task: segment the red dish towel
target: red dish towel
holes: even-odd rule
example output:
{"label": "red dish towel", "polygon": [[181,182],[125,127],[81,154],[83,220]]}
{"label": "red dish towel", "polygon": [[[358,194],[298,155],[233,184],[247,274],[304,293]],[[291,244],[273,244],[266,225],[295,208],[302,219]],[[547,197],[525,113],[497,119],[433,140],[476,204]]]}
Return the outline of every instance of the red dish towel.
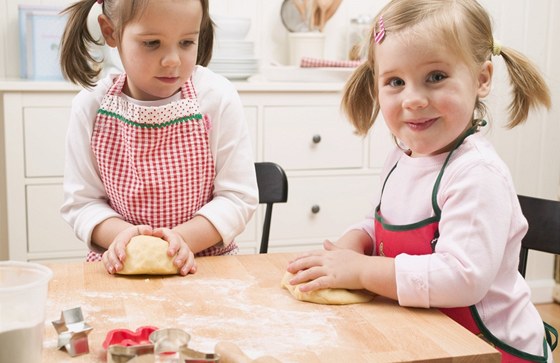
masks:
{"label": "red dish towel", "polygon": [[363,61],[339,60],[331,60],[321,59],[306,57],[302,57],[300,63],[300,67],[304,68],[327,67],[335,67],[354,68],[360,65]]}

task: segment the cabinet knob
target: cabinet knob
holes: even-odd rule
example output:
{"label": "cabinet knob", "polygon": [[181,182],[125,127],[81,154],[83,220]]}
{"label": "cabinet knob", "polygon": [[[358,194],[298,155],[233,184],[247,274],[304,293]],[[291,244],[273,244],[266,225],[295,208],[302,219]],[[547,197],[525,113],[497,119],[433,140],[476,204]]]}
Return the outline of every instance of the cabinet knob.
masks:
{"label": "cabinet knob", "polygon": [[315,214],[319,213],[320,209],[320,206],[318,205],[314,205],[311,207],[311,211],[314,215]]}
{"label": "cabinet knob", "polygon": [[317,134],[313,136],[312,139],[313,143],[317,144],[321,142],[321,136],[318,134]]}

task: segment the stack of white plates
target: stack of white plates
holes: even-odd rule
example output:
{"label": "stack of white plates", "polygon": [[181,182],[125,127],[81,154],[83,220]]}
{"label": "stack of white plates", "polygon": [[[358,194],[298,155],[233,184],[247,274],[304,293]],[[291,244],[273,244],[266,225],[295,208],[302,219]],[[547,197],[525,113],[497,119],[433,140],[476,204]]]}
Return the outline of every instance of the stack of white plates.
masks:
{"label": "stack of white plates", "polygon": [[213,52],[213,57],[208,67],[214,71],[232,80],[241,80],[246,79],[252,75],[258,73],[258,60],[253,55],[253,42],[237,40],[222,40],[216,39],[216,43]]}
{"label": "stack of white plates", "polygon": [[249,28],[250,20],[246,18],[214,17],[214,21],[216,24],[216,35],[213,52],[212,59],[208,66],[212,70],[222,75],[231,80],[243,80],[259,72],[259,62],[254,56],[254,42],[244,40]]}

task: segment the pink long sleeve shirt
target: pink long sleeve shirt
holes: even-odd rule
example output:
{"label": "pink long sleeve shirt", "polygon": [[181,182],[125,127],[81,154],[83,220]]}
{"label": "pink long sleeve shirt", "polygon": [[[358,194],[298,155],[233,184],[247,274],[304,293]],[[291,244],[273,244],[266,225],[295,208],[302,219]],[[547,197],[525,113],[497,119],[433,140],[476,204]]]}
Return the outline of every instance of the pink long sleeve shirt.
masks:
{"label": "pink long sleeve shirt", "polygon": [[[442,211],[439,226],[440,236],[434,253],[420,256],[401,254],[395,258],[396,279],[399,305],[414,307],[457,307],[475,305],[486,327],[500,340],[523,351],[542,356],[544,331],[542,319],[531,301],[529,286],[518,272],[518,266],[521,241],[527,230],[527,222],[522,213],[508,168],[480,132],[467,138],[453,154],[443,175],[437,196],[437,202]],[[382,195],[382,212],[387,223],[400,225],[414,223],[434,215],[431,202],[432,188],[447,154],[416,158],[408,156],[396,147],[387,159],[382,175],[382,182],[398,160],[398,166],[389,177]],[[371,237],[374,246],[374,223],[372,211],[364,221],[351,228],[366,231]],[[377,196],[374,206],[379,202]]]}

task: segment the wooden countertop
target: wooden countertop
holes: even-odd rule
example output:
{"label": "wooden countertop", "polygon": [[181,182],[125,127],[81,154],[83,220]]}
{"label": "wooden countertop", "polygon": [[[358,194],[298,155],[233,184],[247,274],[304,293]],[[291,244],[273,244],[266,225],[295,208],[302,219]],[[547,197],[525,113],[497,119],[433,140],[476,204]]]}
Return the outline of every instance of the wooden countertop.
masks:
{"label": "wooden countertop", "polygon": [[[141,326],[151,325],[161,328],[180,328],[191,334],[190,348],[213,353],[215,344],[220,341],[234,342],[249,356],[255,358],[262,355],[271,355],[283,362],[409,362],[428,361],[447,362],[499,362],[500,357],[497,351],[437,310],[405,308],[388,299],[377,297],[370,303],[341,306],[329,306],[295,301],[288,292],[280,287],[280,281],[292,254],[264,254],[197,258],[198,273],[184,277],[176,276],[167,277],[147,276],[128,277],[108,274],[101,263],[52,263],[47,265],[55,272],[49,286],[43,355],[45,362],[105,362],[105,354],[102,345],[108,330],[122,328],[133,330]],[[81,306],[86,321],[93,329],[89,335],[90,354],[72,358],[63,350],[57,350],[57,334],[50,321],[60,319],[60,311]]]}

